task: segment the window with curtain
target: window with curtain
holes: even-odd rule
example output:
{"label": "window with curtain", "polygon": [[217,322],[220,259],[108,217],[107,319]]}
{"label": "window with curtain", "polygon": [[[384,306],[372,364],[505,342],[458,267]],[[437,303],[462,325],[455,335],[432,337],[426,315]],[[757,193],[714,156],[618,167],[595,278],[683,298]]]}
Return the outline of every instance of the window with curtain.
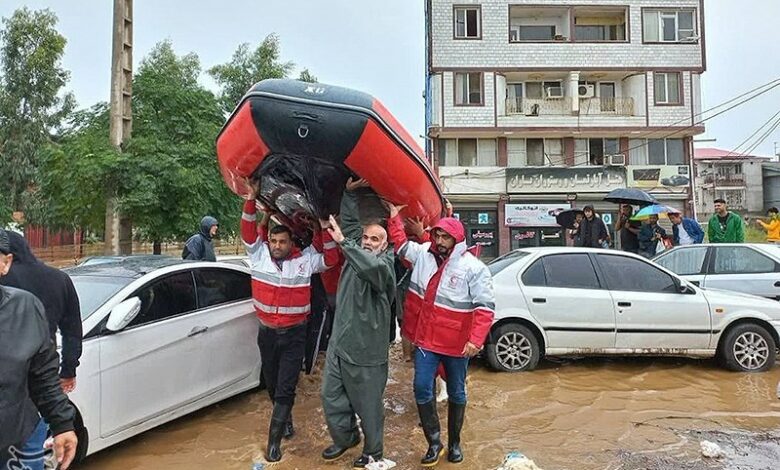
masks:
{"label": "window with curtain", "polygon": [[681,104],[681,87],[680,72],[654,72],[654,88],[655,104]]}
{"label": "window with curtain", "polygon": [[481,37],[481,9],[478,7],[456,7],[454,11],[455,13],[455,38],[462,39],[475,39]]}
{"label": "window with curtain", "polygon": [[525,139],[507,139],[508,163],[508,167],[523,167],[527,165],[526,154],[526,144]]}
{"label": "window with curtain", "polygon": [[682,42],[689,41],[696,36],[695,15],[694,10],[645,10],[643,13],[643,37],[645,42]]}
{"label": "window with curtain", "polygon": [[471,73],[455,73],[455,105],[479,105],[483,104],[482,97],[482,73],[477,72]]}
{"label": "window with curtain", "polygon": [[477,166],[497,166],[497,143],[495,139],[480,139],[477,141],[478,147]]}

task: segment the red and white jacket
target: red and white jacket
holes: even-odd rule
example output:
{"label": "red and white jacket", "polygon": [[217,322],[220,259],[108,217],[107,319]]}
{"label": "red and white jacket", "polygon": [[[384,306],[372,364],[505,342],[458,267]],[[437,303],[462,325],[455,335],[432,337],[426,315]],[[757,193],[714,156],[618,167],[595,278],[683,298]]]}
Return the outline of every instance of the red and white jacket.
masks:
{"label": "red and white jacket", "polygon": [[487,267],[467,249],[463,225],[455,219],[447,218],[441,219],[434,229],[442,229],[454,237],[457,243],[449,257],[439,267],[435,255],[431,250],[432,242],[418,243],[407,240],[401,217],[397,216],[388,220],[390,237],[400,258],[412,266],[411,280],[404,304],[404,318],[402,324],[402,335],[420,348],[448,356],[461,357],[467,341],[481,348],[487,338],[494,316],[495,300],[491,275]]}
{"label": "red and white jacket", "polygon": [[258,227],[256,220],[256,210],[255,201],[247,201],[244,205],[241,224],[241,233],[250,262],[252,273],[252,290],[255,309],[260,322],[271,328],[285,328],[299,324],[306,320],[310,312],[311,289],[310,284],[312,274],[324,272],[337,263],[339,254],[337,245],[326,230],[322,231],[322,239],[323,253],[319,253],[313,245],[301,251],[296,248],[279,266],[271,256],[266,237],[265,227]]}

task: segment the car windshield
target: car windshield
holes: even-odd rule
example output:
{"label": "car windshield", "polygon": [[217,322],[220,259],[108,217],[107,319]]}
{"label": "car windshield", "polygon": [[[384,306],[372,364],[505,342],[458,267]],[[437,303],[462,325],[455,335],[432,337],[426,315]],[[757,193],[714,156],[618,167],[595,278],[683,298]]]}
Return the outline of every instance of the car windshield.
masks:
{"label": "car windshield", "polygon": [[524,251],[512,251],[500,257],[495,259],[488,264],[488,268],[492,276],[494,276],[518,260],[529,255],[529,253]]}
{"label": "car windshield", "polygon": [[77,292],[80,304],[81,318],[83,322],[88,318],[107,301],[120,290],[131,282],[132,278],[100,276],[72,276],[71,278]]}

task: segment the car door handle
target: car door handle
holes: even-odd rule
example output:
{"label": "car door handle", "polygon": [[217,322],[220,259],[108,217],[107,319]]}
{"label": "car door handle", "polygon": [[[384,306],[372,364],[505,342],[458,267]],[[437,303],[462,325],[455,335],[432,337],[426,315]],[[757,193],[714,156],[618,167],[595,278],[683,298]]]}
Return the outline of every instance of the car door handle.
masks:
{"label": "car door handle", "polygon": [[193,337],[198,335],[207,332],[209,328],[205,326],[199,326],[193,328],[188,335],[188,337]]}
{"label": "car door handle", "polygon": [[547,300],[544,298],[533,298],[532,301],[534,303],[542,304],[546,303]]}
{"label": "car door handle", "polygon": [[632,306],[632,303],[630,302],[618,302],[618,307],[623,307],[627,308]]}

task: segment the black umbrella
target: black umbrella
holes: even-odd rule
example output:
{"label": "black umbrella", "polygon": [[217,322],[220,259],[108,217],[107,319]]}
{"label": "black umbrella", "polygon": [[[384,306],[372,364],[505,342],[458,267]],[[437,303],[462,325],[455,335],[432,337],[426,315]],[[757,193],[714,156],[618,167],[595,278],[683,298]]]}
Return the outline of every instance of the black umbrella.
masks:
{"label": "black umbrella", "polygon": [[658,204],[658,202],[653,196],[642,190],[631,188],[621,188],[611,191],[604,199],[604,201],[620,204],[625,204],[643,206],[654,204]]}
{"label": "black umbrella", "polygon": [[556,223],[564,228],[572,228],[577,214],[584,214],[583,210],[579,209],[570,209],[560,212],[556,217]]}

